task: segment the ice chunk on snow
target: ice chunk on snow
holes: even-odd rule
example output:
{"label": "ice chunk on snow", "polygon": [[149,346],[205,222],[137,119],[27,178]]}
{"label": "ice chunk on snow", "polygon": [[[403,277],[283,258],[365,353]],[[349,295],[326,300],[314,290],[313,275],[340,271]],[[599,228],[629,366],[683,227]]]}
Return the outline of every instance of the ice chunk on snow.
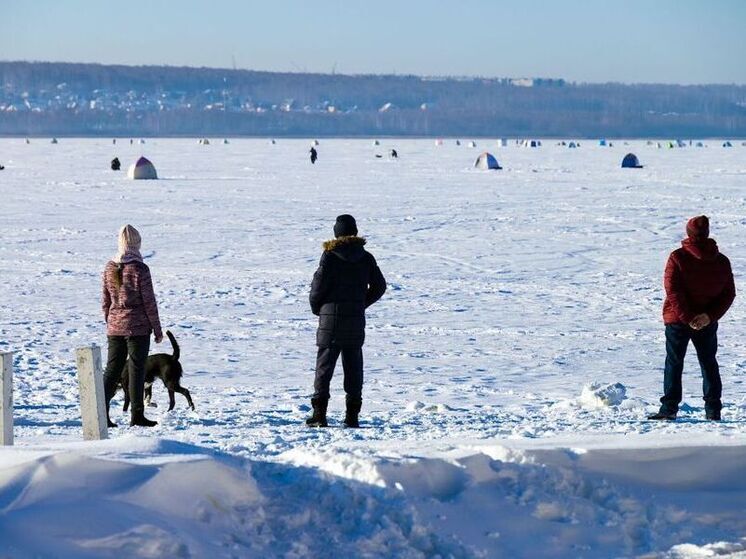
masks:
{"label": "ice chunk on snow", "polygon": [[584,407],[595,408],[617,406],[621,404],[626,398],[626,387],[620,383],[608,384],[592,383],[584,386],[579,399],[580,404]]}
{"label": "ice chunk on snow", "polygon": [[420,412],[439,413],[443,413],[448,411],[452,411],[452,408],[447,405],[442,403],[432,404],[427,404],[423,402],[419,401],[413,401],[406,405],[406,411],[411,412]]}

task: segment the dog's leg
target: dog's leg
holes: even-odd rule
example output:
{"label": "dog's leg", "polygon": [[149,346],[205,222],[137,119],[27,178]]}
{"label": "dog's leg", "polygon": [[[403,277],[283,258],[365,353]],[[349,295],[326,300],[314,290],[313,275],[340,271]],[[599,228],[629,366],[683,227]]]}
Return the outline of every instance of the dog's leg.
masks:
{"label": "dog's leg", "polygon": [[181,384],[171,382],[167,386],[169,392],[171,409],[172,409],[175,403],[174,398],[174,393],[177,392],[185,396],[188,402],[190,408],[193,410],[195,409],[191,396],[188,390],[180,385]]}
{"label": "dog's leg", "polygon": [[175,405],[175,394],[174,389],[172,386],[168,386],[169,402],[169,406],[168,411],[174,410],[173,409]]}
{"label": "dog's leg", "polygon": [[124,400],[123,411],[127,413],[130,403],[130,398],[128,382],[123,384]]}
{"label": "dog's leg", "polygon": [[144,392],[144,402],[146,407],[157,407],[157,404],[151,401],[152,399],[152,383],[145,383]]}
{"label": "dog's leg", "polygon": [[178,392],[184,395],[187,400],[189,406],[194,412],[195,408],[195,407],[191,397],[190,392],[186,388],[179,386],[174,388],[176,392]]}

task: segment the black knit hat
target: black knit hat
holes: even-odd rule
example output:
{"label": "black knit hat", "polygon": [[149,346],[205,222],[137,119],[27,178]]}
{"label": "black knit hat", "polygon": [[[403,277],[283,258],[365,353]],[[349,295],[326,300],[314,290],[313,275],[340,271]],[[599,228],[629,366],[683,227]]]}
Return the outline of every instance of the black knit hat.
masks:
{"label": "black knit hat", "polygon": [[352,236],[357,235],[358,231],[355,219],[354,217],[348,214],[344,214],[337,217],[334,227],[334,231],[335,237]]}

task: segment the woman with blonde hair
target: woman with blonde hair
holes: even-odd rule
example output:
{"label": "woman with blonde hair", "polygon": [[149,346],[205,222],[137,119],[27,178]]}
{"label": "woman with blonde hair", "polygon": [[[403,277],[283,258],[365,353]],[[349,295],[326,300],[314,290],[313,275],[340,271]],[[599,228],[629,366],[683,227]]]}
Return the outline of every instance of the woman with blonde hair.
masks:
{"label": "woman with blonde hair", "polygon": [[126,363],[129,368],[129,392],[131,400],[131,425],[151,427],[158,423],[145,418],[143,401],[145,366],[150,344],[150,334],[154,333],[156,343],[161,343],[163,336],[150,271],[140,254],[141,236],[133,226],[125,225],[119,231],[117,255],[106,264],[103,276],[102,308],[107,326],[108,348],[107,366],[104,375],[107,417],[109,427],[116,427],[109,417],[109,404],[114,395]]}

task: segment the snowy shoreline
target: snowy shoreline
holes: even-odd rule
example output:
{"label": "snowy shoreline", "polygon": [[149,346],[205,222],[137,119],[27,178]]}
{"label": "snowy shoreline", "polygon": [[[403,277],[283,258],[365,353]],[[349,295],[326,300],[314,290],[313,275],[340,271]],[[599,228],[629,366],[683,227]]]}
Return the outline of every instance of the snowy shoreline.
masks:
{"label": "snowy shoreline", "polygon": [[[746,528],[744,469],[746,458],[746,322],[739,294],[719,333],[725,405],[722,424],[705,422],[696,356],[690,349],[684,375],[685,404],[678,422],[664,425],[641,421],[660,396],[663,363],[662,278],[664,260],[682,237],[685,218],[702,212],[711,216],[713,235],[732,261],[738,290],[745,266],[746,148],[658,150],[639,141],[604,149],[586,142],[577,150],[546,144],[541,148],[435,145],[429,140],[390,139],[375,147],[365,140],[321,140],[317,165],[307,162],[307,140],[241,140],[201,147],[192,140],[151,139],[144,145],[61,139],[59,144],[0,139],[3,242],[0,246],[0,349],[15,351],[16,448],[0,449],[0,554],[38,544],[41,557],[66,533],[88,526],[77,543],[67,539],[61,557],[108,556],[126,551],[134,556],[308,556],[332,549],[342,558],[363,544],[361,556],[610,557],[640,556],[682,558],[742,552]],[[192,413],[178,396],[175,411],[166,413],[163,386],[154,387],[158,427],[146,435],[126,428],[112,429],[110,442],[80,444],[74,347],[106,343],[99,305],[101,270],[115,248],[115,229],[127,220],[140,228],[164,323],[180,341],[185,378],[198,410]],[[334,376],[329,430],[305,430],[313,366],[315,321],[307,306],[308,285],[336,214],[352,212],[390,284],[386,296],[369,314],[362,430],[342,430],[341,370]],[[107,169],[116,154],[125,166],[146,154],[164,180],[136,184]],[[483,148],[493,152],[505,170],[493,173],[470,168]],[[60,532],[23,534],[38,515],[60,523]],[[84,521],[88,497],[112,513],[112,520]],[[618,168],[626,151],[634,151],[646,167],[637,171]],[[188,519],[168,520],[185,501],[209,504],[189,509]],[[219,479],[219,487],[181,486],[181,479]],[[392,145],[399,151],[399,161],[374,158]],[[226,488],[244,500],[209,500]],[[114,402],[113,420],[122,422],[121,393]],[[110,504],[124,495],[129,499],[124,511]],[[167,343],[150,350],[171,352]]]}

